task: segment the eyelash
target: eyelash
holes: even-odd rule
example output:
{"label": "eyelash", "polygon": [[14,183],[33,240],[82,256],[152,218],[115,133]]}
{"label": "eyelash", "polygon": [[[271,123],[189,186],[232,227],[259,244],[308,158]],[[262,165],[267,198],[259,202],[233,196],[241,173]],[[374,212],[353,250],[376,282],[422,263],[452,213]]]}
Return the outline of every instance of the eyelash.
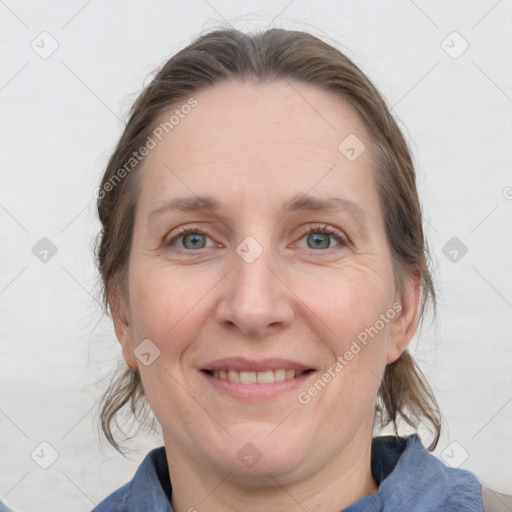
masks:
{"label": "eyelash", "polygon": [[[192,226],[193,227],[185,227],[180,229],[169,241],[165,240],[164,245],[167,247],[171,246],[174,242],[180,238],[185,236],[188,234],[203,234],[208,237],[209,235],[200,229],[196,227]],[[178,248],[178,250],[192,252],[188,249]]]}
{"label": "eyelash", "polygon": [[[299,240],[310,234],[315,233],[327,234],[333,237],[339,243],[338,247],[345,247],[349,244],[347,238],[337,230],[327,225],[324,224],[320,225],[314,225],[309,227],[301,233]],[[188,234],[201,234],[209,237],[209,235],[199,228],[192,226],[188,226],[180,229],[169,241],[164,241],[164,246],[169,247],[180,238],[185,236]],[[194,252],[196,251],[184,248],[177,248],[178,251],[185,252]],[[328,248],[317,252],[326,252],[337,247],[330,247]],[[311,250],[316,252],[315,248]]]}
{"label": "eyelash", "polygon": [[[324,224],[318,225],[309,226],[306,230],[301,233],[300,238],[301,240],[305,236],[310,234],[315,233],[327,234],[331,236],[338,242],[340,247],[343,247],[347,245],[347,241],[346,237],[337,230],[329,226]],[[325,251],[336,248],[335,247],[331,247],[323,251]]]}

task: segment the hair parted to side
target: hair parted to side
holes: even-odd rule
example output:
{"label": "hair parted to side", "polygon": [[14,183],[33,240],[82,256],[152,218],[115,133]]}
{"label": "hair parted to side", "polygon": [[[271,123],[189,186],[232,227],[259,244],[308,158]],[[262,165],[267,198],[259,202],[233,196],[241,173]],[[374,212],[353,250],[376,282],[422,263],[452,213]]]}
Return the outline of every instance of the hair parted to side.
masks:
{"label": "hair parted to side", "polygon": [[[218,29],[201,36],[166,62],[135,102],[123,133],[109,161],[100,186],[97,205],[102,228],[97,245],[97,263],[102,280],[106,312],[112,308],[112,296],[127,297],[127,269],[132,239],[137,193],[139,163],[119,177],[126,164],[146,143],[160,116],[202,89],[229,79],[236,79],[269,82],[279,80],[304,82],[334,93],[350,104],[362,119],[371,137],[375,154],[374,170],[397,286],[402,290],[407,270],[414,269],[421,278],[420,324],[424,317],[426,303],[431,303],[435,312],[435,289],[429,269],[428,249],[423,230],[421,208],[416,187],[415,171],[407,143],[381,95],[364,73],[343,53],[312,35],[303,32],[275,29],[250,35],[233,29]],[[397,422],[402,420],[414,428],[425,422],[432,432],[434,438],[428,449],[434,450],[440,436],[441,418],[436,400],[426,380],[409,352],[405,351],[397,361],[387,366],[378,394],[376,408],[378,425],[384,426],[392,424],[397,432]],[[121,451],[113,429],[124,431],[115,418],[127,404],[135,417],[142,420],[147,417],[148,408],[138,370],[128,368],[113,381],[103,397],[101,412],[101,427],[109,443]]]}

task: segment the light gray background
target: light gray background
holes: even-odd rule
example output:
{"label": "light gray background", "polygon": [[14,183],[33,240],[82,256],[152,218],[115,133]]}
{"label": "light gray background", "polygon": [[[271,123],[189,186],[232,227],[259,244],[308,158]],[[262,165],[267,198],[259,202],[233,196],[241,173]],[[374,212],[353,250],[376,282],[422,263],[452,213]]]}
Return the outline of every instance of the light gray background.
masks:
{"label": "light gray background", "polygon": [[[435,455],[474,472],[482,482],[503,493],[512,493],[512,281],[511,277],[512,153],[512,39],[512,4],[511,0],[453,1],[230,1],[226,0],[158,1],[86,1],[52,2],[0,0],[3,64],[0,71],[1,137],[0,223],[2,251],[0,285],[1,330],[0,495],[19,511],[87,510],[130,478],[147,450],[162,443],[158,439],[141,438],[129,460],[101,444],[94,428],[95,406],[103,379],[120,361],[120,352],[108,319],[102,319],[91,244],[98,229],[92,193],[121,130],[128,109],[155,67],[203,31],[227,23],[247,31],[272,26],[308,30],[345,50],[379,86],[403,126],[418,165],[418,181],[426,215],[426,230],[431,243],[434,272],[441,292],[438,322],[423,331],[413,349],[438,396],[447,425]],[[59,250],[44,264],[31,250],[42,237],[48,237]],[[443,247],[454,236],[464,243],[469,252],[454,263],[443,253]],[[33,460],[50,462],[52,453],[43,440],[55,449],[59,458],[46,470]],[[45,60],[38,53],[50,50],[53,37],[59,48]],[[459,56],[466,40],[470,47]]]}

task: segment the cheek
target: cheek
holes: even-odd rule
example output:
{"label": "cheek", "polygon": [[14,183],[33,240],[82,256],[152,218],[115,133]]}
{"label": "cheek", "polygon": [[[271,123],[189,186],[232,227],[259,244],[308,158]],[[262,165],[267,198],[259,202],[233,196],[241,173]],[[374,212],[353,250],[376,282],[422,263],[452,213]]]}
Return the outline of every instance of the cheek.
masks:
{"label": "cheek", "polygon": [[[331,353],[331,359],[320,378],[329,381],[327,394],[321,393],[320,401],[334,402],[342,405],[333,416],[340,415],[339,420],[349,410],[357,417],[373,409],[373,404],[385,366],[390,328],[396,313],[392,306],[394,295],[392,276],[389,276],[376,266],[367,265],[348,266],[332,275],[328,280],[315,280],[315,287],[307,286],[307,282],[303,281],[301,296],[308,297],[307,304],[319,319],[323,332],[322,338]],[[321,383],[317,388],[322,389]]]}
{"label": "cheek", "polygon": [[[184,357],[190,358],[196,348],[196,342],[204,333],[213,310],[216,293],[215,287],[221,283],[224,273],[206,268],[196,268],[191,273],[190,269],[172,268],[164,261],[146,261],[142,258],[130,268],[130,308],[132,324],[133,341],[135,346],[145,339],[150,339],[159,349],[162,356],[158,361],[168,368],[173,367],[173,372],[180,372]],[[146,368],[140,368],[143,373]]]}
{"label": "cheek", "polygon": [[[341,423],[352,429],[366,421],[372,422],[375,406],[375,401],[386,364],[386,357],[392,313],[388,315],[389,319],[384,321],[386,313],[393,310],[376,287],[368,287],[347,281],[344,287],[335,294],[331,294],[329,302],[328,321],[336,334],[325,339],[332,354],[332,362],[318,378],[329,382],[324,389],[320,383],[319,388],[317,408],[328,408],[332,416],[328,428],[336,430]],[[305,390],[309,395],[311,390]]]}
{"label": "cheek", "polygon": [[155,415],[160,423],[165,425],[172,424],[174,411],[179,410],[183,421],[193,423],[196,413],[190,406],[190,397],[185,390],[186,377],[183,373],[182,359],[194,349],[194,341],[198,339],[205,320],[205,301],[200,300],[205,296],[212,285],[198,277],[186,279],[159,265],[146,265],[142,263],[139,267],[134,267],[130,277],[130,305],[134,342],[135,346],[143,340],[148,339],[158,347],[159,355],[150,365],[138,364],[147,399]]}
{"label": "cheek", "polygon": [[[388,277],[381,269],[372,269],[370,265],[348,265],[344,268],[334,271],[328,278],[314,279],[315,287],[311,287],[311,278],[304,280],[301,285],[300,296],[307,298],[307,304],[325,326],[326,339],[336,353],[340,354],[349,349],[351,342],[358,339],[362,344],[368,338],[385,337],[395,312],[392,308],[394,293],[394,287],[392,277]],[[387,321],[382,322],[383,314]]]}
{"label": "cheek", "polygon": [[163,354],[177,358],[198,335],[202,322],[199,318],[204,307],[201,300],[208,292],[211,287],[210,283],[199,276],[195,276],[192,281],[181,278],[168,269],[141,265],[131,273],[130,306],[135,345],[147,338],[157,345]]}

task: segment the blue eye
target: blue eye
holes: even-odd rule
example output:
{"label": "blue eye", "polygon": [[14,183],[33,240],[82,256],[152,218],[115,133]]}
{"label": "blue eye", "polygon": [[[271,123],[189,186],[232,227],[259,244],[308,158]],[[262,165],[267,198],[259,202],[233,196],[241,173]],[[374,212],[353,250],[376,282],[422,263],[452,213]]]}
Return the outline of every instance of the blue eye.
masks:
{"label": "blue eye", "polygon": [[[347,245],[347,240],[342,234],[330,227],[324,225],[322,226],[313,226],[309,228],[302,238],[306,239],[307,248],[315,250],[324,249],[330,249],[336,246],[343,247]],[[333,244],[333,239],[336,245]]]}
{"label": "blue eye", "polygon": [[184,248],[189,249],[204,248],[206,245],[206,236],[201,233],[192,233],[188,234],[182,235],[183,243]]}
{"label": "blue eye", "polygon": [[[324,233],[315,233],[307,235],[308,247],[314,249],[325,249],[330,247],[331,235]],[[311,241],[311,246],[310,244]]]}
{"label": "blue eye", "polygon": [[167,247],[177,246],[176,250],[195,250],[204,249],[213,245],[211,242],[209,244],[210,237],[202,232],[196,227],[189,228],[185,228],[179,231],[175,236],[170,239],[165,241],[164,244]]}
{"label": "blue eye", "polygon": [[[348,243],[342,232],[325,225],[318,225],[309,227],[299,240],[306,240],[306,246],[298,246],[301,248],[316,250],[325,250],[332,249],[336,247],[346,247]],[[209,236],[202,232],[196,227],[182,228],[182,230],[169,240],[164,242],[166,247],[175,247],[178,251],[182,250],[191,251],[205,249],[216,245]]]}

